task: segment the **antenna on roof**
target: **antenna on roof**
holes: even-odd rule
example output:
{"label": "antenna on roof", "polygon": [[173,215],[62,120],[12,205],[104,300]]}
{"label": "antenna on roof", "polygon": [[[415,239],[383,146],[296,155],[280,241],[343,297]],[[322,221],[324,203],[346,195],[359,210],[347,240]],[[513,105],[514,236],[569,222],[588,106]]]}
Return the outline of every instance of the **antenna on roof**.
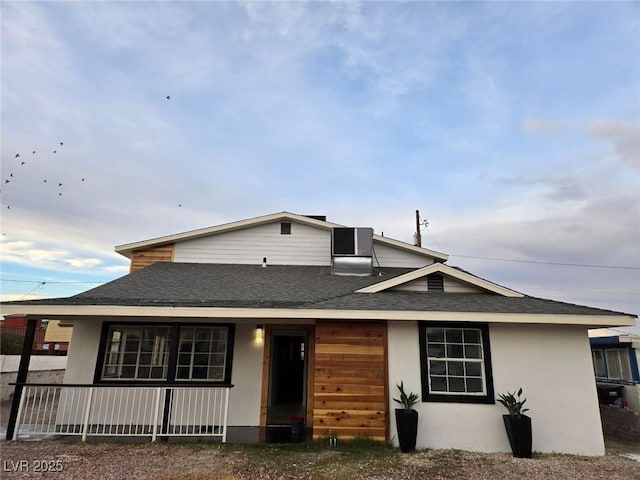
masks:
{"label": "antenna on roof", "polygon": [[418,247],[422,247],[422,237],[420,228],[423,226],[427,229],[428,223],[427,219],[421,221],[419,209],[415,211],[416,217],[416,232],[414,235],[414,245]]}

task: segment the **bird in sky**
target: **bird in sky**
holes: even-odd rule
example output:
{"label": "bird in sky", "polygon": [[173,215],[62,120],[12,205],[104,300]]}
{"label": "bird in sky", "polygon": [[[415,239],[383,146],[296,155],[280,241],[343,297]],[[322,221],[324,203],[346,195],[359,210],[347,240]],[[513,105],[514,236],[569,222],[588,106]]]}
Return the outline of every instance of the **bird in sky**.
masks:
{"label": "bird in sky", "polygon": [[58,187],[60,187],[64,184],[60,183],[59,182]]}
{"label": "bird in sky", "polygon": [[43,183],[47,183],[47,180],[45,179],[44,178]]}
{"label": "bird in sky", "polygon": [[32,153],[33,154],[37,153],[36,152],[35,149]]}
{"label": "bird in sky", "polygon": [[15,159],[16,158],[20,157],[19,153],[18,153],[15,155]]}
{"label": "bird in sky", "polygon": [[60,146],[63,146],[63,142],[60,142]]}
{"label": "bird in sky", "polygon": [[26,164],[25,160],[24,162],[23,160],[20,165],[22,165]]}
{"label": "bird in sky", "polygon": [[10,183],[10,182],[7,178],[5,181],[5,184]]}
{"label": "bird in sky", "polygon": [[170,96],[167,96],[166,99],[169,100],[170,100]]}

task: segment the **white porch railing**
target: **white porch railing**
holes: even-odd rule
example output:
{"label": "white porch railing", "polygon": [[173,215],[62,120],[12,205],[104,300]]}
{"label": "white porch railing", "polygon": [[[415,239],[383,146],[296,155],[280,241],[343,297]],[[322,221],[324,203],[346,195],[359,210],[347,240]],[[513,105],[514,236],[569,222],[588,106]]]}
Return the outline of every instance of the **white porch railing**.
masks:
{"label": "white porch railing", "polygon": [[160,436],[195,436],[220,437],[222,442],[226,442],[229,393],[231,386],[149,386],[37,384],[25,384],[18,409],[16,426],[13,435],[13,441],[20,435],[80,435],[84,442],[88,436],[150,436],[153,442]]}

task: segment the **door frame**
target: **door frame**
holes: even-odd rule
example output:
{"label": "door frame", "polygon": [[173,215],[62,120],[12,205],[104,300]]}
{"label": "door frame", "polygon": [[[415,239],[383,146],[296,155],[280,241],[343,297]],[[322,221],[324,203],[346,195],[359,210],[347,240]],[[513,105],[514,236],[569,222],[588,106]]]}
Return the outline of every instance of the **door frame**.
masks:
{"label": "door frame", "polygon": [[264,334],[264,344],[262,368],[262,384],[260,410],[260,427],[267,427],[267,420],[269,397],[270,371],[271,363],[271,348],[273,332],[275,330],[299,331],[306,332],[307,338],[307,343],[305,355],[307,359],[306,386],[306,408],[305,423],[307,427],[311,427],[313,424],[314,373],[315,369],[315,325],[285,324],[266,324]]}

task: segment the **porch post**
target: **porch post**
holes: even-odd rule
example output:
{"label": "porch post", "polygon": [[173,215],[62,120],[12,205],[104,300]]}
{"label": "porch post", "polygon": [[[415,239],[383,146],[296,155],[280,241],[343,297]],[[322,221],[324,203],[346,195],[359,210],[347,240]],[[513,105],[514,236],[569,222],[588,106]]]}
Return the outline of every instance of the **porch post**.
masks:
{"label": "porch post", "polygon": [[28,374],[30,359],[33,348],[36,328],[38,320],[29,318],[27,324],[23,344],[20,361],[12,403],[7,427],[6,440],[12,440],[16,425],[19,407],[23,389],[24,388],[21,384],[26,382]]}

